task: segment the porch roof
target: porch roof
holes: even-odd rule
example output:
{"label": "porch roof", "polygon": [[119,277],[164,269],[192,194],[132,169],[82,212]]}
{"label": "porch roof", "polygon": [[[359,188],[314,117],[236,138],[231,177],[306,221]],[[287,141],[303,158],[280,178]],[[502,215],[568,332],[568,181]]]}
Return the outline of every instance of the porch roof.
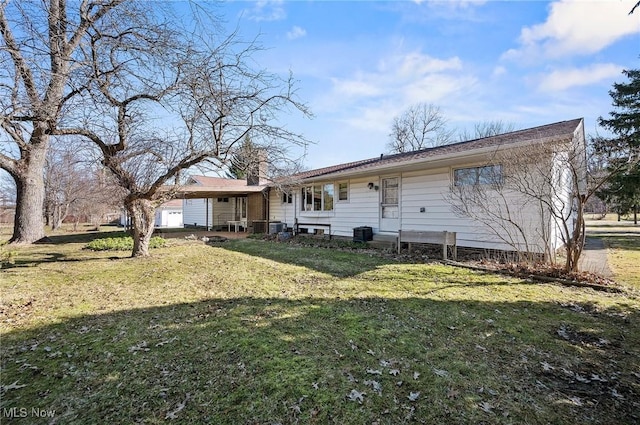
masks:
{"label": "porch roof", "polygon": [[218,177],[200,176],[191,176],[192,184],[185,185],[178,190],[175,197],[182,199],[225,197],[241,196],[253,193],[259,193],[264,191],[269,187],[265,184],[257,185],[248,185],[246,180],[222,178]]}

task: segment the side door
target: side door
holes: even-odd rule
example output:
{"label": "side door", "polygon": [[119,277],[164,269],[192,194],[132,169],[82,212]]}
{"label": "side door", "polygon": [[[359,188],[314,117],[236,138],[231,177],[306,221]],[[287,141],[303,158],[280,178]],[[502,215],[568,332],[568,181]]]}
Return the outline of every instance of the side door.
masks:
{"label": "side door", "polygon": [[400,177],[388,177],[381,179],[380,204],[380,232],[398,232],[399,228],[399,215]]}

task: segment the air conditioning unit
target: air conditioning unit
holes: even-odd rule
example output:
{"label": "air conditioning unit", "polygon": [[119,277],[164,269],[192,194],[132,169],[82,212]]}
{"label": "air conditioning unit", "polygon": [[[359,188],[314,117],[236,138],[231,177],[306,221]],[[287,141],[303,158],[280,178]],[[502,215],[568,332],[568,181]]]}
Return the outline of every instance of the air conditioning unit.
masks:
{"label": "air conditioning unit", "polygon": [[269,223],[269,234],[276,234],[282,232],[286,230],[286,223],[276,222],[273,222]]}

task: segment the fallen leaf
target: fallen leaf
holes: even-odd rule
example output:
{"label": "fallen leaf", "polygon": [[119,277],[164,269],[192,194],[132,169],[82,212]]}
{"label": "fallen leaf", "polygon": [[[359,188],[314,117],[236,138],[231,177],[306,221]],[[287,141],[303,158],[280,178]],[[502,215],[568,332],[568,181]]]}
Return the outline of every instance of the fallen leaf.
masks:
{"label": "fallen leaf", "polygon": [[165,417],[165,419],[175,419],[177,418],[177,414],[183,410],[186,406],[186,404],[190,397],[190,394],[186,394],[186,397],[184,401],[178,404],[178,406],[172,411],[167,413]]}
{"label": "fallen leaf", "polygon": [[381,394],[382,392],[382,388],[380,383],[374,380],[365,380],[364,383],[367,386],[371,386],[374,392]]}
{"label": "fallen leaf", "polygon": [[585,383],[589,383],[590,381],[590,380],[576,373],[575,378],[578,382]]}
{"label": "fallen leaf", "polygon": [[16,381],[11,384],[2,386],[0,386],[0,387],[3,393],[9,390],[19,389],[27,386],[25,385],[18,385],[18,381]]}
{"label": "fallen leaf", "polygon": [[435,368],[433,368],[433,372],[438,376],[443,377],[449,377],[449,373],[448,371]]}
{"label": "fallen leaf", "polygon": [[389,374],[395,376],[399,375],[400,371],[397,369],[391,369],[389,372]]}
{"label": "fallen leaf", "polygon": [[557,334],[564,339],[569,340],[570,338],[566,330],[566,329],[565,325],[563,325],[557,330]]}
{"label": "fallen leaf", "polygon": [[356,401],[361,404],[363,401],[363,397],[367,394],[364,392],[360,392],[354,389],[352,389],[350,393],[346,396],[352,401]]}
{"label": "fallen leaf", "polygon": [[175,341],[179,338],[176,337],[173,337],[173,338],[159,342],[160,343],[155,344],[155,347],[161,347],[165,345]]}
{"label": "fallen leaf", "polygon": [[419,398],[420,394],[419,390],[418,392],[410,392],[409,396],[407,398],[411,401],[415,401]]}
{"label": "fallen leaf", "polygon": [[613,388],[610,393],[612,397],[620,399],[624,399],[624,396],[622,394],[618,393],[616,389],[614,388]]}
{"label": "fallen leaf", "polygon": [[542,366],[544,371],[550,371],[554,369],[555,368],[548,363],[549,362],[544,361],[540,363]]}
{"label": "fallen leaf", "polygon": [[371,369],[367,369],[366,371],[368,374],[381,375],[382,375],[382,371],[378,370]]}
{"label": "fallen leaf", "polygon": [[491,404],[485,401],[481,403],[479,403],[479,405],[480,409],[487,413],[493,413],[492,411],[493,407]]}
{"label": "fallen leaf", "polygon": [[583,404],[580,398],[576,396],[571,396],[573,397],[569,397],[569,400],[574,404],[577,406],[582,406]]}
{"label": "fallen leaf", "polygon": [[142,341],[142,342],[136,345],[129,347],[128,351],[130,352],[145,351],[149,351],[148,345],[146,341]]}
{"label": "fallen leaf", "polygon": [[413,375],[413,379],[416,380],[419,378],[420,374],[419,372],[414,372]]}

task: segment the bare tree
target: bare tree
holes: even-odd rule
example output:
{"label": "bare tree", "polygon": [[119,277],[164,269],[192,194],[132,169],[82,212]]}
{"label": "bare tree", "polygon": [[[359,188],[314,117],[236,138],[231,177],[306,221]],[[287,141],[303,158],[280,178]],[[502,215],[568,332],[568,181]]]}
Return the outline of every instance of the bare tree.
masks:
{"label": "bare tree", "polygon": [[517,127],[512,123],[506,123],[500,120],[496,120],[492,121],[486,121],[475,124],[473,134],[467,130],[461,131],[458,137],[460,142],[476,139],[494,136],[515,131]]}
{"label": "bare tree", "polygon": [[15,185],[14,181],[8,173],[6,173],[2,170],[0,170],[0,227],[13,222],[15,211]]}
{"label": "bare tree", "polygon": [[477,228],[483,232],[483,237],[488,240],[492,239],[503,243],[509,247],[517,256],[518,261],[535,262],[540,255],[536,255],[548,239],[546,233],[541,235],[531,235],[531,228],[535,226],[532,222],[539,216],[531,213],[538,207],[533,200],[520,198],[517,191],[508,186],[508,166],[500,164],[497,154],[494,159],[482,167],[472,169],[477,175],[455,178],[449,193],[445,196],[451,204],[455,214],[461,217],[470,218],[483,226]]}
{"label": "bare tree", "polygon": [[87,181],[84,177],[87,173],[85,168],[80,160],[73,150],[65,149],[49,149],[45,166],[45,215],[47,223],[51,226],[52,230],[58,229],[67,216],[72,205],[88,195],[90,188]]}
{"label": "bare tree", "polygon": [[70,146],[52,146],[48,153],[45,168],[45,216],[52,230],[58,229],[69,215],[73,215],[75,226],[82,220],[98,225],[109,211],[120,208],[122,204],[121,192],[109,175],[105,175],[104,168],[95,160],[90,148],[79,149],[80,143],[75,143]]}
{"label": "bare tree", "polygon": [[44,187],[43,172],[51,135],[72,98],[85,88],[82,52],[93,29],[98,27],[112,11],[121,7],[124,0],[107,0],[96,2],[85,0],[73,3],[75,9],[71,10],[65,0],[33,2],[7,0],[0,2],[0,108],[0,166],[10,174],[16,184],[17,202],[12,243],[30,243],[44,237],[43,205],[44,201]]}
{"label": "bare tree", "polygon": [[[588,161],[596,152],[588,145],[581,131],[568,140],[559,140],[533,144],[515,149],[497,150],[488,164],[500,164],[502,172],[499,183],[480,185],[471,188],[452,186],[448,198],[457,214],[474,220],[489,229],[492,236],[503,241],[519,253],[521,258],[529,258],[526,252],[543,252],[548,259],[554,260],[557,247],[564,250],[564,271],[577,271],[585,240],[585,222],[584,217],[585,205],[594,195],[615,173],[612,169],[605,174],[600,171],[592,174]],[[560,240],[560,246],[556,246],[555,240]],[[530,238],[534,230],[535,240]]]}
{"label": "bare tree", "polygon": [[[189,38],[166,23],[166,27],[138,24],[125,40],[117,37],[110,31],[94,32],[87,55],[92,61],[91,88],[81,95],[84,114],[75,116],[54,132],[59,136],[80,135],[95,143],[101,152],[102,162],[125,192],[124,204],[131,219],[134,242],[132,256],[147,256],[153,228],[155,207],[172,197],[178,188],[184,171],[196,166],[204,166],[222,169],[248,134],[257,148],[264,149],[275,163],[291,145],[305,146],[306,141],[302,136],[289,131],[277,122],[278,114],[292,109],[308,114],[307,108],[296,99],[292,76],[284,79],[263,70],[253,70],[252,55],[260,48],[253,42],[243,43],[234,34],[219,42],[210,41],[203,33],[191,32],[201,37]],[[167,121],[173,123],[169,129],[160,124]]]}
{"label": "bare tree", "polygon": [[439,108],[431,104],[419,103],[410,107],[400,115],[393,119],[392,128],[390,135],[390,140],[387,146],[390,153],[403,153],[448,144],[453,141],[453,131],[447,129],[447,121],[443,116]]}

